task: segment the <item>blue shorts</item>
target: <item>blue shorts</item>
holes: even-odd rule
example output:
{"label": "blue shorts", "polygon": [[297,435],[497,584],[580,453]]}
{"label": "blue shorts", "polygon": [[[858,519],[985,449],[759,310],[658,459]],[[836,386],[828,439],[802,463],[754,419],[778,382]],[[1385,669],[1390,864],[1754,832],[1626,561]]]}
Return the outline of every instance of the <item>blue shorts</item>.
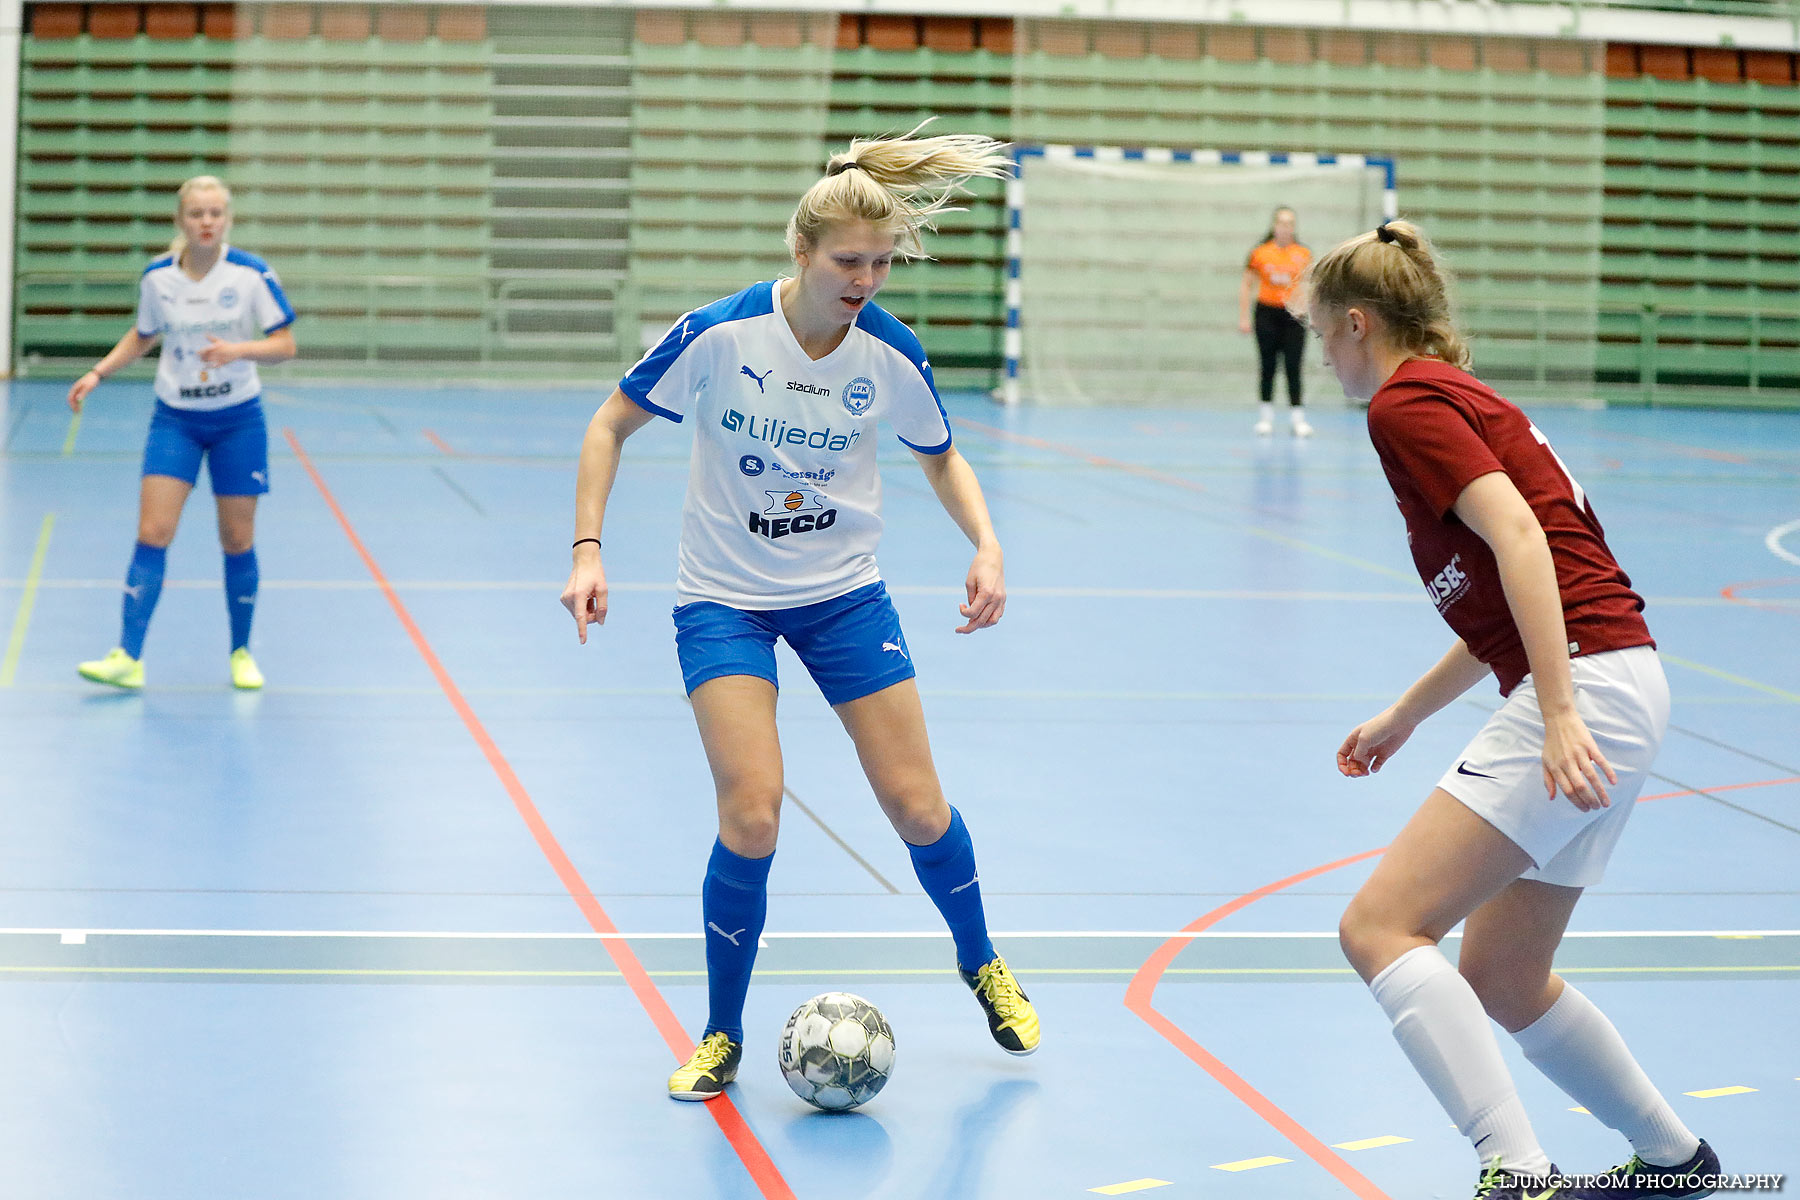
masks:
{"label": "blue shorts", "polygon": [[690,694],[704,683],[727,675],[751,675],[778,685],[774,647],[777,638],[785,638],[832,706],[858,699],[916,676],[897,615],[883,583],[879,581],[830,600],[787,609],[743,610],[713,602],[695,602],[674,608],[677,648],[686,690]]}
{"label": "blue shorts", "polygon": [[217,496],[260,495],[269,491],[267,431],[260,399],[255,397],[223,409],[204,411],[178,409],[157,400],[143,460],[142,474],[172,476],[193,485],[197,482],[202,458],[207,460],[213,494]]}

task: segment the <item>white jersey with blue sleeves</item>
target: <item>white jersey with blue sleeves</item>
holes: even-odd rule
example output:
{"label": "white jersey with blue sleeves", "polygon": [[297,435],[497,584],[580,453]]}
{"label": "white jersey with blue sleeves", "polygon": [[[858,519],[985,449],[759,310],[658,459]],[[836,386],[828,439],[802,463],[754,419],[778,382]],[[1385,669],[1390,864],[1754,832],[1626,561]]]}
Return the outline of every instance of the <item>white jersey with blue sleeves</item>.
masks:
{"label": "white jersey with blue sleeves", "polygon": [[258,340],[294,322],[296,316],[274,272],[262,259],[226,245],[212,268],[197,281],[180,269],[173,254],[153,259],[142,275],[135,328],[141,337],[164,337],[154,387],[156,396],[168,406],[189,410],[218,410],[259,396],[260,380],[255,362],[243,359],[210,368],[199,357],[214,336],[226,342]]}
{"label": "white jersey with blue sleeves", "polygon": [[680,543],[677,589],[678,602],[712,601],[743,609],[788,608],[832,599],[880,579],[874,555],[882,531],[876,424],[883,419],[911,449],[936,455],[950,449],[951,433],[923,349],[906,325],[870,302],[834,351],[815,361],[804,352],[780,309],[779,281],[761,283],[683,316],[618,385],[640,407],[678,422],[691,414],[697,421]]}

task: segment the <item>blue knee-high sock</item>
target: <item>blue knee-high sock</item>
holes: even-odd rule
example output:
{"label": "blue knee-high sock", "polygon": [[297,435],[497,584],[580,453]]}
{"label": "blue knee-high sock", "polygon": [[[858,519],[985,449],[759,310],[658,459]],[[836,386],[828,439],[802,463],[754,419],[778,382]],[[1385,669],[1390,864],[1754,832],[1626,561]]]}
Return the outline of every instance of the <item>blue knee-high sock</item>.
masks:
{"label": "blue knee-high sock", "polygon": [[743,1009],[767,909],[767,881],[773,854],[759,859],[743,858],[715,840],[702,892],[709,993],[709,1019],[703,1037],[723,1030],[734,1042],[743,1042]]}
{"label": "blue knee-high sock", "polygon": [[134,659],[141,658],[148,625],[158,601],[164,577],[167,549],[138,542],[127,572],[122,605],[122,628],[120,646]]}
{"label": "blue knee-high sock", "polygon": [[964,970],[973,972],[996,956],[988,934],[979,887],[979,878],[971,839],[959,812],[952,806],[949,827],[939,840],[927,846],[907,844],[918,879],[945,919],[955,942],[959,966]]}
{"label": "blue knee-high sock", "polygon": [[231,649],[235,651],[248,645],[259,583],[259,571],[255,549],[251,548],[239,554],[224,554],[224,582],[230,625]]}

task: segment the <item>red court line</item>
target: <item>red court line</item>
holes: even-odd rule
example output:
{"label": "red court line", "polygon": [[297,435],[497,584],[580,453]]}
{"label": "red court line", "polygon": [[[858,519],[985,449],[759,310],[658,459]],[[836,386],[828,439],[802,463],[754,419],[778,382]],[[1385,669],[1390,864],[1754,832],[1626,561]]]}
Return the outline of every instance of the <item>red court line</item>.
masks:
{"label": "red court line", "polygon": [[1800,615],[1800,609],[1796,609],[1792,602],[1786,603],[1766,603],[1738,594],[1744,591],[1768,588],[1791,587],[1800,581],[1792,578],[1783,579],[1739,582],[1722,588],[1720,593],[1722,597],[1736,603],[1769,611],[1782,611]]}
{"label": "red court line", "polygon": [[1124,1004],[1288,1140],[1363,1200],[1389,1200],[1388,1196],[1340,1156],[1154,1008],[1152,1002],[1155,987],[1170,964],[1193,941],[1192,937],[1262,898],[1318,876],[1378,856],[1388,848],[1383,846],[1284,878],[1243,895],[1211,911],[1186,926],[1181,935],[1168,940],[1143,964],[1127,988]]}
{"label": "red court line", "polygon": [[456,456],[457,452],[437,434],[432,430],[427,428],[422,430],[423,436],[429,441],[442,453],[449,456]]}
{"label": "red court line", "polygon": [[953,419],[953,423],[997,439],[1052,451],[1082,460],[1092,465],[1114,469],[1195,492],[1205,493],[1209,490],[1199,482],[1136,464],[1090,453],[1080,448],[1016,433],[959,417]]}
{"label": "red court line", "polygon": [[[558,842],[523,785],[466,700],[336,500],[291,429],[283,429],[284,437],[384,596],[452,706],[495,773],[542,852],[595,933],[614,936],[619,932]],[[678,1061],[684,1061],[694,1047],[674,1013],[624,939],[613,936],[601,940],[632,992]],[[766,1200],[794,1200],[794,1194],[728,1095],[702,1105],[713,1116]]]}
{"label": "red court line", "polygon": [[[1383,846],[1309,869],[1246,893],[1207,913],[1185,927],[1182,933],[1164,942],[1142,965],[1127,988],[1125,1005],[1276,1130],[1364,1200],[1390,1200],[1387,1196],[1343,1159],[1154,1007],[1152,994],[1169,966],[1193,942],[1193,937],[1261,899],[1327,873],[1379,856],[1388,848]],[[1639,797],[1637,803],[1715,792],[1800,783],[1800,775],[1698,789],[1687,789]]]}
{"label": "red court line", "polygon": [[1782,778],[1717,786],[1701,789],[1687,789],[1647,796],[1638,797],[1638,803],[1708,793],[1800,783],[1800,775]]}

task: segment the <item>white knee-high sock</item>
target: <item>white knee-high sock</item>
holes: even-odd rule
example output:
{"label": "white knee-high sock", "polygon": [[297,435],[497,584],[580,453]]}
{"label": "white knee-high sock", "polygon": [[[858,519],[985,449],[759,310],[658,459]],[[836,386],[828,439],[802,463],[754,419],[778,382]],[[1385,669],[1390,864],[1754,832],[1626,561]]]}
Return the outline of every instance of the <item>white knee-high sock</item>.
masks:
{"label": "white knee-high sock", "polygon": [[1536,1138],[1505,1065],[1487,1016],[1473,990],[1434,944],[1413,949],[1388,966],[1370,984],[1371,991],[1392,1022],[1396,1041],[1459,1130],[1469,1138],[1484,1165],[1498,1156],[1503,1167],[1522,1176],[1541,1179],[1552,1167]]}
{"label": "white knee-high sock", "polygon": [[1646,1163],[1663,1167],[1685,1164],[1698,1149],[1698,1141],[1649,1080],[1608,1018],[1584,995],[1565,981],[1562,993],[1545,1015],[1513,1036],[1526,1056],[1543,1074],[1605,1124],[1623,1134]]}

